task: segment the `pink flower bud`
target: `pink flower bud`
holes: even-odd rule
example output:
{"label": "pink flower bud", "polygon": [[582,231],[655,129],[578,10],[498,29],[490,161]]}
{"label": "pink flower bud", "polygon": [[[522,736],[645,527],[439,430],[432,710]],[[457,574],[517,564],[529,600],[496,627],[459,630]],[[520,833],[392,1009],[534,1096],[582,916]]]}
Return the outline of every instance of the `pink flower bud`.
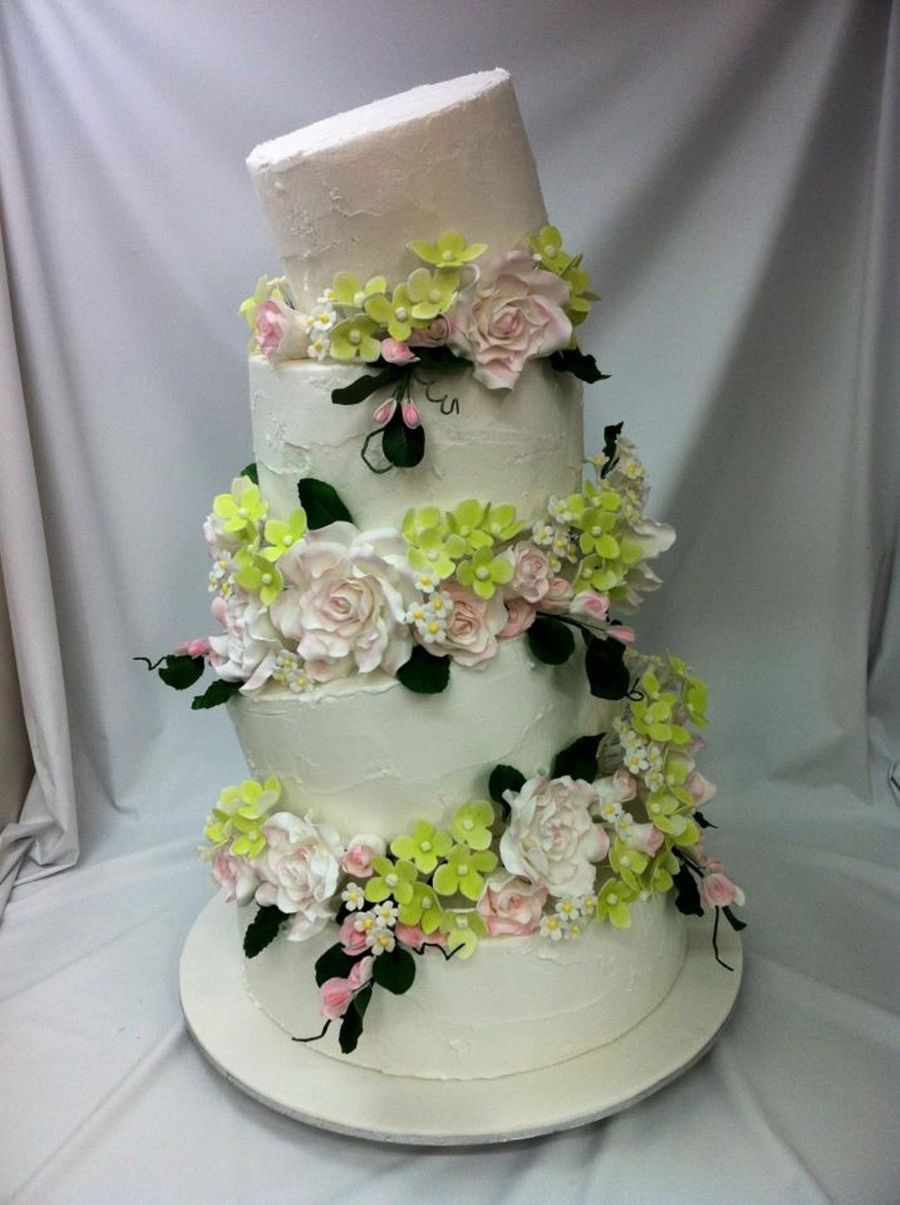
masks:
{"label": "pink flower bud", "polygon": [[687,778],[685,785],[687,789],[696,801],[698,806],[704,805],[716,797],[717,791],[715,784],[711,783],[699,771],[692,771]]}
{"label": "pink flower bud", "polygon": [[340,940],[345,953],[351,956],[362,954],[367,948],[366,930],[357,930],[355,926],[356,914],[352,914],[343,921],[340,931]]}
{"label": "pink flower bud", "polygon": [[635,642],[635,633],[633,628],[620,624],[610,626],[607,630],[607,635],[623,644],[629,645]]}
{"label": "pink flower bud", "polygon": [[570,605],[569,612],[573,615],[582,615],[592,619],[596,622],[605,623],[608,617],[610,603],[608,596],[591,591],[586,591],[575,596]]}
{"label": "pink flower bud", "polygon": [[209,653],[210,646],[207,638],[197,638],[197,639],[177,645],[174,651],[176,654],[187,655],[193,658],[204,657]]}
{"label": "pink flower bud", "polygon": [[410,349],[407,343],[398,341],[391,338],[387,338],[381,342],[381,355],[388,363],[402,365],[418,362],[419,358]]}
{"label": "pink flower bud", "polygon": [[319,988],[320,1007],[321,1015],[329,1020],[336,1020],[344,1016],[352,1000],[354,991],[349,979],[335,977],[325,981]]}
{"label": "pink flower bud", "polygon": [[707,908],[724,907],[734,904],[741,906],[744,902],[744,893],[722,871],[714,871],[705,875],[700,884],[700,895],[702,904]]}
{"label": "pink flower bud", "polygon": [[413,429],[418,428],[421,424],[421,418],[418,410],[415,404],[409,399],[405,399],[402,403],[401,408],[402,417],[405,424],[408,428]]}
{"label": "pink flower bud", "polygon": [[395,398],[391,397],[386,400],[377,407],[372,417],[376,423],[383,424],[388,422],[395,412],[397,403]]}

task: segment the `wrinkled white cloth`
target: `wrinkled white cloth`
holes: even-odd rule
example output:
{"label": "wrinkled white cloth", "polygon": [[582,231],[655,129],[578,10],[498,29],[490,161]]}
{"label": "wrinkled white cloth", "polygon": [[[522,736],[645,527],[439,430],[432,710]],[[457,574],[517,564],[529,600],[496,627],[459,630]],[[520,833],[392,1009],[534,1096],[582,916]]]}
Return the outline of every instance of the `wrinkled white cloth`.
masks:
{"label": "wrinkled white cloth", "polygon": [[[899,1197],[896,932],[897,797],[889,779],[898,755],[897,411],[897,101],[896,14],[877,0],[663,4],[600,2],[312,6],[8,1],[0,10],[0,35],[16,141],[3,150],[23,171],[4,175],[4,231],[41,488],[73,734],[82,854],[75,870],[14,889],[0,931],[0,1198],[30,1205],[104,1205],[231,1201],[507,1203],[893,1203]],[[201,521],[210,499],[250,457],[242,323],[233,313],[262,270],[278,268],[242,159],[257,142],[391,91],[499,64],[512,70],[553,219],[584,254],[602,298],[582,337],[611,379],[588,390],[588,445],[600,445],[603,424],[623,419],[655,481],[652,512],[675,524],[680,541],[658,564],[666,584],[634,620],[640,647],[678,650],[712,685],[710,748],[701,767],[717,784],[715,848],[748,895],[745,982],[735,1015],[712,1052],[693,1072],[632,1110],[586,1129],[493,1151],[419,1152],[366,1145],[300,1127],[247,1099],[210,1069],[183,1029],[176,989],[182,939],[211,889],[194,857],[203,819],[218,788],[242,775],[238,747],[222,714],[197,714],[129,659],[209,631]]]}

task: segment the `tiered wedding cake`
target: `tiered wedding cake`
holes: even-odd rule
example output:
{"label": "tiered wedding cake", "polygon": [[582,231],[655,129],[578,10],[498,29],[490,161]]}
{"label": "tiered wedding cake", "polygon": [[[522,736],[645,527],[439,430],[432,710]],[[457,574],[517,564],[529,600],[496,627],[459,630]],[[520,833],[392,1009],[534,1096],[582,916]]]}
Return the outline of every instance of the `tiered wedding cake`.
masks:
{"label": "tiered wedding cake", "polygon": [[314,1049],[398,1076],[488,1078],[550,1065],[611,1041],[639,1023],[668,993],[684,956],[683,912],[740,903],[740,893],[703,851],[700,807],[715,791],[694,767],[706,690],[679,659],[643,657],[616,614],[633,612],[658,581],[648,562],[673,542],[672,530],[645,517],[645,470],[618,425],[606,427],[604,449],[584,461],[581,382],[602,379],[573,333],[593,302],[584,268],[548,221],[510,79],[498,70],[414,90],[264,144],[247,160],[284,268],[284,277],[262,280],[242,308],[252,331],[250,373],[255,461],[216,502],[204,529],[213,554],[213,611],[224,632],[166,657],[163,680],[185,688],[210,664],[217,677],[195,707],[227,703],[254,778],[222,792],[207,823],[205,856],[239,909],[250,995],[295,1039],[319,1039]]}

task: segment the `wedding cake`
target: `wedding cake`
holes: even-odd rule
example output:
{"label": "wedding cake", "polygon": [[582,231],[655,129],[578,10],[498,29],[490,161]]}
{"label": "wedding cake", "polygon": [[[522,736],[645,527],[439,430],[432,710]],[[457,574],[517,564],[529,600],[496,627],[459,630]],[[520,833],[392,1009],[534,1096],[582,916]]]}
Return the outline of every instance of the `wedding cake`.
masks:
{"label": "wedding cake", "polygon": [[214,562],[209,581],[220,634],[181,646],[158,667],[164,682],[183,690],[211,668],[214,678],[194,708],[226,703],[251,772],[245,782],[223,789],[208,818],[203,855],[236,910],[236,942],[244,942],[247,992],[290,1041],[394,1076],[490,1079],[550,1065],[611,1042],[641,1022],[668,994],[685,958],[685,914],[719,909],[734,924],[741,893],[704,849],[702,808],[716,793],[697,768],[707,689],[681,659],[640,654],[627,619],[660,581],[650,564],[673,543],[674,532],[646,515],[647,473],[619,423],[606,424],[603,446],[586,459],[582,434],[582,387],[605,379],[576,336],[595,299],[585,268],[548,219],[510,77],[499,69],[413,90],[263,144],[247,162],[284,272],[260,281],[241,309],[249,324],[253,461],[215,501],[204,530]]}

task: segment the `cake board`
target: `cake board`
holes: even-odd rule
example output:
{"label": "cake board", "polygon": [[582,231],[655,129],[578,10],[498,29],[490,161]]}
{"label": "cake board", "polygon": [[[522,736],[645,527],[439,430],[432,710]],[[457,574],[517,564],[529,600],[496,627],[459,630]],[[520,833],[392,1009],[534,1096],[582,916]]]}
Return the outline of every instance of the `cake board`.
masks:
{"label": "cake board", "polygon": [[688,918],[686,958],[671,991],[653,1013],[617,1041],[555,1066],[495,1079],[443,1081],[390,1076],[325,1056],[291,1039],[252,1002],[243,985],[243,953],[237,938],[233,909],[219,893],[201,912],[187,937],[180,963],[180,995],[188,1029],[212,1065],[240,1090],[281,1114],[318,1128],[374,1141],[429,1146],[482,1145],[519,1140],[585,1125],[634,1105],[687,1071],[710,1048],[733,1008],[742,978],[741,939],[728,925],[719,925],[718,942],[721,959],[735,969],[730,972],[715,961],[712,946],[712,917]]}

